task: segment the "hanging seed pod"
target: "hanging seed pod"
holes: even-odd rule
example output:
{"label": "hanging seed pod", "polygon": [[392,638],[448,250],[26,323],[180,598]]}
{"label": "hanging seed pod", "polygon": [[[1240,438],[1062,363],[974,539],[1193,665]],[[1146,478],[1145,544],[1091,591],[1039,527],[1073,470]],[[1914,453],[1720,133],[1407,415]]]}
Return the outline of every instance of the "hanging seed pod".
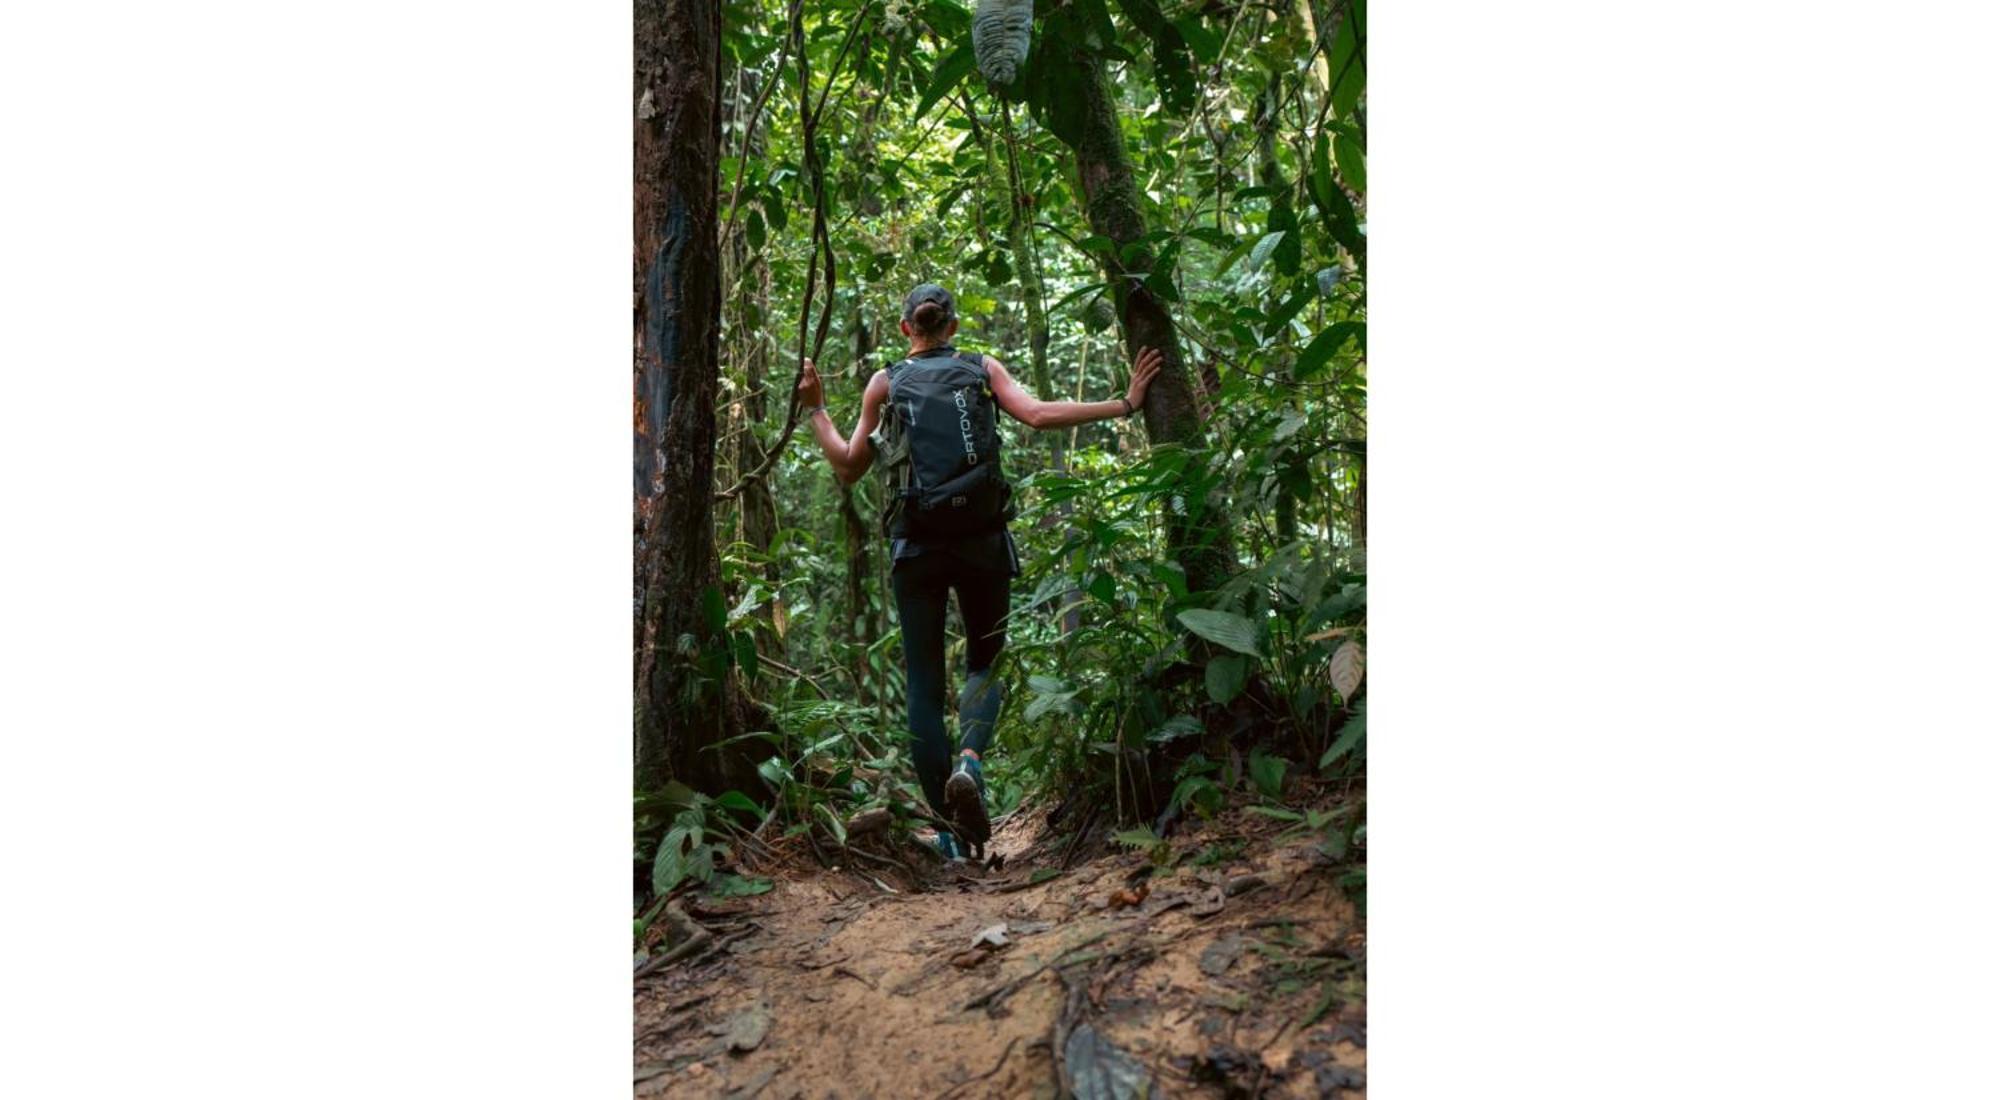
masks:
{"label": "hanging seed pod", "polygon": [[1108,299],[1100,295],[1089,302],[1084,309],[1082,319],[1086,329],[1093,333],[1101,332],[1112,326],[1116,319],[1114,307]]}

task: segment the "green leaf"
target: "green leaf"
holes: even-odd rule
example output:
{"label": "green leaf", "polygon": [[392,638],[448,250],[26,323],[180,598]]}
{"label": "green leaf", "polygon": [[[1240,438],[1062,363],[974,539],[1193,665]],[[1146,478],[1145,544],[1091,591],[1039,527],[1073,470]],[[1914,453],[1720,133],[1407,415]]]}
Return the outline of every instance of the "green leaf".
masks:
{"label": "green leaf", "polygon": [[844,823],[836,813],[824,802],[815,803],[815,807],[825,819],[829,829],[838,844],[845,846],[847,842],[847,836]]}
{"label": "green leaf", "polygon": [[1328,196],[1333,192],[1332,174],[1330,164],[1328,135],[1322,130],[1315,138],[1311,159],[1310,192],[1316,204],[1324,208],[1330,200]]}
{"label": "green leaf", "polygon": [[775,187],[769,187],[763,192],[762,205],[771,230],[781,232],[785,229],[788,223],[788,202],[782,191]]}
{"label": "green leaf", "polygon": [[1162,743],[1192,734],[1200,734],[1204,728],[1197,719],[1187,715],[1178,715],[1169,719],[1158,728],[1147,735],[1148,740],[1157,743]]}
{"label": "green leaf", "polygon": [[684,873],[682,869],[682,848],[686,840],[687,829],[676,826],[663,838],[655,853],[652,871],[652,888],[657,895],[667,893],[678,885]]}
{"label": "green leaf", "polygon": [[1024,714],[1024,719],[1029,722],[1033,722],[1054,711],[1067,709],[1074,693],[1067,693],[1039,695],[1030,703]]}
{"label": "green leaf", "polygon": [[1116,583],[1110,575],[1100,573],[1095,576],[1089,585],[1089,592],[1093,597],[1110,606],[1116,608]]}
{"label": "green leaf", "polygon": [[1365,158],[1361,148],[1356,141],[1344,134],[1340,134],[1333,141],[1333,151],[1342,177],[1349,189],[1358,194],[1366,194]]}
{"label": "green leaf", "polygon": [[720,634],[726,629],[727,619],[727,607],[723,596],[719,589],[713,586],[706,586],[701,593],[702,611],[705,624],[711,633]]}
{"label": "green leaf", "polygon": [[1226,705],[1242,691],[1248,676],[1250,663],[1246,657],[1232,654],[1215,656],[1209,660],[1205,672],[1205,682],[1210,698],[1218,704]]}
{"label": "green leaf", "polygon": [[1169,805],[1184,807],[1192,806],[1202,817],[1212,816],[1223,804],[1223,792],[1213,781],[1201,775],[1192,775],[1184,778],[1177,784],[1170,796]]}
{"label": "green leaf", "polygon": [[1249,269],[1253,271],[1260,269],[1286,235],[1283,231],[1267,234],[1259,240],[1252,250],[1249,259]]}
{"label": "green leaf", "polygon": [[1244,616],[1229,612],[1204,609],[1193,609],[1180,612],[1177,618],[1188,630],[1209,641],[1240,653],[1261,657],[1258,645],[1259,631],[1257,625]]}
{"label": "green leaf", "polygon": [[1300,354],[1293,368],[1293,377],[1300,381],[1309,380],[1322,372],[1333,357],[1350,339],[1365,338],[1365,322],[1343,321],[1329,326],[1316,335]]}
{"label": "green leaf", "polygon": [[1111,839],[1116,842],[1133,848],[1150,849],[1165,842],[1149,829],[1141,827],[1126,830],[1113,834]]}
{"label": "green leaf", "polygon": [[1268,755],[1261,750],[1253,750],[1249,763],[1249,772],[1253,782],[1260,792],[1267,797],[1275,798],[1280,794],[1288,763],[1284,758]]}
{"label": "green leaf", "polygon": [[759,211],[753,208],[749,210],[745,218],[745,228],[751,247],[753,251],[760,251],[764,248],[766,241],[766,229],[763,218]]}
{"label": "green leaf", "polygon": [[1215,276],[1219,281],[1240,260],[1251,251],[1260,242],[1256,241],[1246,240],[1239,243],[1227,253],[1222,262],[1218,267]]}
{"label": "green leaf", "polygon": [[1033,883],[1045,882],[1057,877],[1062,873],[1059,869],[1052,867],[1041,867],[1036,869],[1031,873],[1029,881]]}
{"label": "green leaf", "polygon": [[761,807],[746,795],[739,791],[732,789],[715,798],[714,804],[729,809],[738,810],[754,815],[761,813]]}
{"label": "green leaf", "polygon": [[735,659],[746,679],[755,682],[759,669],[758,656],[754,638],[750,631],[735,631],[732,635]]}
{"label": "green leaf", "polygon": [[1212,64],[1221,57],[1222,39],[1205,26],[1198,15],[1187,15],[1172,21],[1195,56],[1205,63]]}
{"label": "green leaf", "polygon": [[[1258,805],[1244,807],[1247,811],[1278,820],[1290,822],[1298,822],[1306,820],[1300,813],[1286,808]],[[1285,762],[1279,761],[1280,766]]]}
{"label": "green leaf", "polygon": [[1366,86],[1365,55],[1357,36],[1356,23],[1364,21],[1365,8],[1356,3],[1341,24],[1328,51],[1329,78],[1336,82],[1331,92],[1332,115],[1337,122],[1351,116]]}
{"label": "green leaf", "polygon": [[1347,720],[1342,727],[1340,735],[1323,755],[1318,766],[1324,769],[1344,754],[1353,749],[1364,737],[1366,730],[1365,699],[1356,704]]}
{"label": "green leaf", "polygon": [[975,58],[969,37],[960,46],[940,61],[911,120],[913,124],[921,119],[935,103],[954,88],[974,66]]}
{"label": "green leaf", "polygon": [[945,219],[951,207],[964,194],[967,189],[966,185],[959,185],[946,192],[936,205],[934,211],[936,218],[941,220]]}
{"label": "green leaf", "polygon": [[710,884],[709,893],[717,897],[732,897],[757,895],[770,891],[774,885],[771,879],[745,877],[732,874],[725,874],[715,878]]}
{"label": "green leaf", "polygon": [[1311,300],[1316,289],[1311,282],[1301,288],[1273,314],[1265,327],[1264,335],[1267,339],[1274,338],[1279,332],[1283,331]]}

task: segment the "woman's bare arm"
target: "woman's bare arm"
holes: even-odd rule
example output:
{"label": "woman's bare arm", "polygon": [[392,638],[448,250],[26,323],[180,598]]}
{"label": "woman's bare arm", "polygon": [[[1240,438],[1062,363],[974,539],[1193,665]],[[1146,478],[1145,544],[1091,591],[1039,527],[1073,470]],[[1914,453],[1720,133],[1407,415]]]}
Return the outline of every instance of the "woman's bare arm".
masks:
{"label": "woman's bare arm", "polygon": [[874,452],[868,438],[879,423],[881,406],[888,393],[887,371],[878,371],[870,380],[864,392],[862,409],[859,421],[850,438],[843,440],[825,407],[822,383],[811,360],[807,360],[804,373],[797,391],[798,399],[807,406],[810,426],[816,441],[837,477],[847,484],[855,483],[872,467]]}
{"label": "woman's bare arm", "polygon": [[985,360],[994,394],[1001,407],[1017,420],[1037,430],[1047,430],[1125,416],[1142,405],[1148,388],[1158,373],[1165,358],[1157,348],[1145,348],[1138,354],[1129,388],[1123,399],[1094,402],[1045,401],[1036,397],[1015,381],[998,360],[988,356]]}

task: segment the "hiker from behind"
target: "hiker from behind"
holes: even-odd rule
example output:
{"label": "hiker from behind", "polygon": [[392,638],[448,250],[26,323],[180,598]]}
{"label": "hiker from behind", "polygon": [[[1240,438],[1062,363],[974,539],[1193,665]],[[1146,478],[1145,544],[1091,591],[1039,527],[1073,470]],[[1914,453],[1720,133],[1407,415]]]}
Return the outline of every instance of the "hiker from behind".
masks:
{"label": "hiker from behind", "polygon": [[[950,343],[959,326],[952,294],[927,282],[905,296],[900,329],[910,342],[907,356],[869,378],[858,426],[843,440],[825,407],[822,383],[809,359],[796,393],[818,444],[839,479],[852,485],[880,459],[887,484],[883,528],[892,545],[892,578],[906,671],[908,716],[913,763],[928,803],[953,831],[939,830],[937,844],[947,858],[980,857],[990,833],[981,768],[1003,700],[1003,686],[992,673],[1003,644],[1011,581],[1019,572],[1018,557],[1006,524],[1014,514],[1010,489],[1001,472],[996,407],[1038,431],[1131,415],[1141,404],[1164,359],[1158,348],[1140,351],[1125,395],[1100,402],[1043,401],[1026,391],[995,357],[960,351]],[[954,761],[944,722],[946,593],[955,591],[966,636],[965,685],[958,698],[959,750]]]}

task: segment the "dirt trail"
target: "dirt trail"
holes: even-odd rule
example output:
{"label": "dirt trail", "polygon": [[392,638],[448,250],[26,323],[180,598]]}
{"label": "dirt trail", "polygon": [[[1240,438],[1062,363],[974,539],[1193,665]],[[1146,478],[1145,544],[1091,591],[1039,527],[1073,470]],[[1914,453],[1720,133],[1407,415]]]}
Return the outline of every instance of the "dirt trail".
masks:
{"label": "dirt trail", "polygon": [[[1146,878],[1147,856],[1122,849],[1063,857],[1075,830],[1052,828],[1037,814],[1002,823],[988,849],[1004,858],[1004,870],[925,864],[915,880],[873,865],[778,878],[770,893],[726,902],[687,901],[687,912],[718,930],[720,948],[658,970],[635,981],[635,1095],[792,1098],[929,1097],[1055,1097],[1066,1087],[1085,1100],[1130,1096],[1365,1096],[1365,931],[1329,864],[1307,838],[1279,839],[1280,823],[1237,810],[1174,840],[1175,866]],[[1004,943],[974,947],[975,937],[997,925]]]}

